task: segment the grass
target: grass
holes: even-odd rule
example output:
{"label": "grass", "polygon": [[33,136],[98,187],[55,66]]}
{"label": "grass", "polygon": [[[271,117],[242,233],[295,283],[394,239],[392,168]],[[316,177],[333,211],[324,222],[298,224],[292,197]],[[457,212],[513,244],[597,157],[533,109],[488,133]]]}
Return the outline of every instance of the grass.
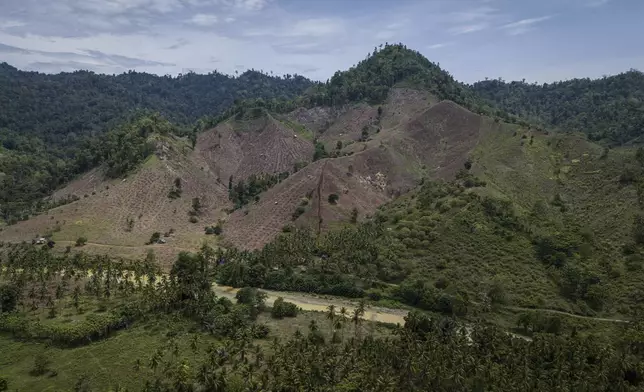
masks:
{"label": "grass", "polygon": [[[420,191],[412,192],[380,208],[390,232],[403,246],[397,249],[398,257],[408,265],[407,279],[421,279],[431,284],[441,282],[447,292],[465,292],[472,302],[482,302],[492,282],[502,281],[510,304],[521,307],[551,309],[587,315],[629,319],[643,300],[644,262],[631,262],[627,265],[622,250],[623,245],[631,243],[633,215],[638,212],[636,185],[621,185],[618,179],[626,166],[635,164],[633,149],[614,149],[603,159],[600,147],[577,135],[546,135],[487,120],[486,130],[470,156],[473,163],[470,173],[486,182],[484,187],[467,188],[434,200],[440,202],[430,209],[418,208],[417,201]],[[566,269],[549,266],[537,257],[534,241],[541,237],[556,237],[569,234],[583,239],[584,251],[577,247],[566,263],[582,272],[582,278],[591,277],[604,294],[603,306],[594,308],[580,295],[565,294],[562,285]],[[520,230],[500,225],[486,213],[480,201],[468,199],[470,192],[479,196],[509,201],[507,208],[525,227]],[[588,330],[602,331],[605,327],[592,324],[583,327]],[[637,247],[635,256],[642,258],[643,250]],[[539,202],[542,206],[540,213],[534,213]],[[557,204],[557,198],[563,200],[564,209]]]}
{"label": "grass", "polygon": [[[187,360],[193,372],[204,358],[208,347],[222,342],[213,336],[203,333],[193,321],[161,315],[144,321],[135,322],[130,328],[117,332],[107,339],[95,342],[85,346],[72,348],[62,348],[39,342],[19,341],[7,334],[0,333],[0,375],[8,380],[11,390],[44,391],[71,390],[81,377],[86,377],[94,390],[107,390],[118,385],[133,390],[141,390],[147,380],[154,380],[155,372],[149,367],[150,359],[158,349],[171,347],[175,341],[179,348],[179,358]],[[266,349],[270,347],[272,338],[289,339],[297,330],[306,335],[311,321],[315,321],[328,340],[331,336],[331,326],[325,314],[320,312],[302,312],[296,318],[272,319],[270,309],[259,315],[257,322],[266,323],[271,331],[267,339],[254,341]],[[366,321],[362,325],[363,334],[371,333],[378,337],[391,333],[391,327]],[[40,355],[49,359],[49,369],[44,375],[36,376],[32,374],[35,358]],[[68,322],[86,315],[64,316],[64,311],[59,316],[49,322]],[[343,335],[346,340],[354,335],[354,327],[347,319]],[[87,314],[95,310],[96,301],[85,299],[83,306],[88,309]],[[32,318],[45,318],[46,308],[31,313]],[[196,335],[199,346],[194,351],[191,344]],[[169,352],[164,355],[165,360],[173,359],[173,354]],[[136,370],[137,359],[142,365]],[[120,303],[116,299],[110,306]],[[161,365],[156,374],[162,372]]]}
{"label": "grass", "polygon": [[[4,377],[8,379],[11,388],[17,390],[41,391],[70,390],[81,376],[87,376],[92,387],[102,390],[118,385],[133,390],[141,389],[145,380],[153,377],[154,373],[147,365],[151,356],[158,348],[165,347],[170,339],[167,334],[176,334],[175,340],[179,344],[181,356],[186,357],[194,363],[203,356],[203,348],[215,340],[207,335],[199,334],[203,347],[195,353],[189,347],[190,338],[194,335],[192,323],[163,318],[139,324],[128,330],[120,332],[108,339],[77,348],[59,348],[40,343],[17,341],[6,335],[0,335],[0,352],[4,353],[0,365]],[[34,376],[30,374],[36,355],[43,355],[50,360],[50,372],[42,376]],[[137,358],[141,360],[142,366],[138,372],[134,370]],[[56,371],[55,377],[51,371]]]}
{"label": "grass", "polygon": [[290,120],[284,117],[278,119],[284,125],[295,132],[299,136],[308,141],[313,141],[315,137],[314,133],[301,124]]}

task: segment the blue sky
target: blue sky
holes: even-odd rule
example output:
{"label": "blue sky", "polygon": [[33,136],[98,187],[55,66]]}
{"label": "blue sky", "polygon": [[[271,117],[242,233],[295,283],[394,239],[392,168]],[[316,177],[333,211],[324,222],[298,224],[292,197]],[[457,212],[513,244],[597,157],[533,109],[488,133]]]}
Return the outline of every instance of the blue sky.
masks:
{"label": "blue sky", "polygon": [[377,45],[386,42],[401,42],[439,63],[459,80],[471,82],[487,77],[544,82],[579,77],[599,77],[632,69],[644,69],[644,0],[634,0],[286,0],[0,0],[0,60],[22,69],[55,72],[88,69],[102,73],[119,73],[132,69],[160,74],[175,74],[191,71],[204,73],[216,70],[229,74],[251,68],[283,74],[294,73],[325,81],[338,69],[346,69],[360,60]]}

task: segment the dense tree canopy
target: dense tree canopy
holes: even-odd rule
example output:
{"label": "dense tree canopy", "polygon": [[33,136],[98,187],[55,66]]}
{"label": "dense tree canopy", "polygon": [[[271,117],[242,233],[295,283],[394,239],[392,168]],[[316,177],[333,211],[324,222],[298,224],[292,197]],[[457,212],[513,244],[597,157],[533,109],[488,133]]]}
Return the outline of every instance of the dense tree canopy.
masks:
{"label": "dense tree canopy", "polygon": [[[207,75],[190,73],[176,77],[131,72],[119,75],[102,75],[84,71],[52,75],[21,71],[3,62],[0,66],[0,183],[0,213],[5,221],[19,219],[33,210],[33,202],[49,195],[54,189],[80,173],[104,162],[109,166],[109,175],[119,177],[151,152],[144,140],[152,130],[178,133],[184,135],[191,132],[193,123],[202,116],[218,114],[238,99],[251,98],[272,98],[289,99],[298,95],[311,85],[310,81],[300,76],[273,77],[254,71],[248,71],[235,78],[215,72]],[[143,114],[147,116],[147,125],[140,122]],[[113,130],[109,136],[104,136],[108,130]]]}
{"label": "dense tree canopy", "polygon": [[622,144],[632,142],[641,142],[644,131],[644,73],[632,70],[626,73],[595,80],[587,79],[574,79],[562,82],[541,85],[522,82],[505,82],[501,80],[489,80],[475,83],[472,87],[475,92],[507,111],[538,123],[565,131],[573,131],[586,133],[594,140],[606,139],[607,143]]}

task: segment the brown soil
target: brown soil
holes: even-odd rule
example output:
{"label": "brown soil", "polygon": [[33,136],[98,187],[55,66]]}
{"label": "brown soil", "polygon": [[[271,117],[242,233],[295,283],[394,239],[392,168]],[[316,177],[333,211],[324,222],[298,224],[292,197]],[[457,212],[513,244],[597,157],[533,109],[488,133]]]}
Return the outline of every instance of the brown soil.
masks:
{"label": "brown soil", "polygon": [[[141,257],[151,248],[168,264],[179,251],[199,249],[203,241],[218,242],[214,237],[204,235],[204,227],[225,218],[223,239],[242,248],[258,248],[270,241],[289,223],[323,231],[339,223],[347,222],[354,207],[361,218],[374,213],[378,206],[415,187],[423,176],[448,178],[456,174],[478,142],[481,125],[480,117],[449,101],[438,102],[425,92],[408,89],[393,89],[378,116],[378,106],[354,105],[340,109],[318,108],[297,110],[279,120],[267,114],[253,120],[237,121],[231,119],[200,135],[194,150],[178,138],[161,138],[157,143],[157,154],[125,179],[107,180],[100,169],[93,170],[54,194],[56,199],[72,194],[82,197],[79,201],[53,209],[47,213],[4,229],[0,234],[0,241],[21,242],[51,232],[62,248],[84,235],[90,243],[83,250],[94,253],[109,253],[120,256]],[[369,141],[352,143],[338,152],[340,156],[311,163],[261,195],[259,201],[227,216],[225,211],[231,207],[227,192],[229,176],[236,182],[253,174],[292,171],[295,163],[311,161],[315,148],[297,123],[304,125],[333,151],[337,140],[356,141],[366,125],[370,129]],[[165,233],[174,230],[163,245],[145,246],[153,232]],[[203,207],[196,224],[188,221],[194,197],[199,198]],[[176,178],[181,178],[183,186],[182,197],[173,201],[167,196]],[[303,199],[307,199],[306,212],[293,223],[292,215]],[[330,193],[340,197],[335,205],[328,202]],[[126,222],[130,219],[135,221],[130,231]]]}
{"label": "brown soil", "polygon": [[199,137],[195,151],[203,159],[211,173],[223,183],[227,185],[231,174],[236,182],[253,174],[268,173],[292,172],[295,164],[299,162],[310,162],[314,152],[313,143],[305,139],[269,115],[265,115],[255,120],[238,122],[230,121],[224,123],[212,130],[202,133]]}

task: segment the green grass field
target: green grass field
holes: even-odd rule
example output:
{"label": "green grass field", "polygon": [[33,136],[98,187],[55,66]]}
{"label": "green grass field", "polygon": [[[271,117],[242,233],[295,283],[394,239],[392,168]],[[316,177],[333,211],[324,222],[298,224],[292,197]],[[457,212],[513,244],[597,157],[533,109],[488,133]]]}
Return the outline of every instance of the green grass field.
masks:
{"label": "green grass field", "polygon": [[[108,338],[81,347],[67,348],[57,347],[44,342],[20,341],[5,333],[0,333],[0,376],[8,380],[11,391],[51,391],[72,390],[82,377],[93,390],[106,391],[118,386],[133,390],[140,390],[147,380],[151,381],[164,369],[161,365],[156,371],[150,368],[150,359],[158,349],[169,349],[162,361],[187,360],[193,373],[212,345],[221,346],[224,341],[202,332],[195,322],[163,315],[136,322],[129,328],[117,332]],[[293,318],[275,319],[270,317],[270,309],[258,316],[257,322],[267,324],[271,331],[268,338],[252,342],[269,349],[273,338],[288,339],[298,330],[303,334],[307,333],[311,321],[315,321],[328,340],[331,335],[331,326],[325,314],[318,312],[304,312]],[[392,333],[389,326],[365,321],[361,328],[364,334],[381,336]],[[47,373],[40,375],[33,375],[34,364],[38,355],[48,359]],[[84,316],[64,315],[70,312],[61,312],[60,316],[48,322],[72,322]],[[354,326],[347,319],[342,336],[347,339],[354,335]],[[32,319],[46,319],[46,310],[42,309],[35,312],[29,312]],[[85,314],[95,312],[97,308],[91,308]],[[88,309],[92,305],[85,301],[84,306]],[[177,356],[174,351],[175,343],[178,348]]]}

